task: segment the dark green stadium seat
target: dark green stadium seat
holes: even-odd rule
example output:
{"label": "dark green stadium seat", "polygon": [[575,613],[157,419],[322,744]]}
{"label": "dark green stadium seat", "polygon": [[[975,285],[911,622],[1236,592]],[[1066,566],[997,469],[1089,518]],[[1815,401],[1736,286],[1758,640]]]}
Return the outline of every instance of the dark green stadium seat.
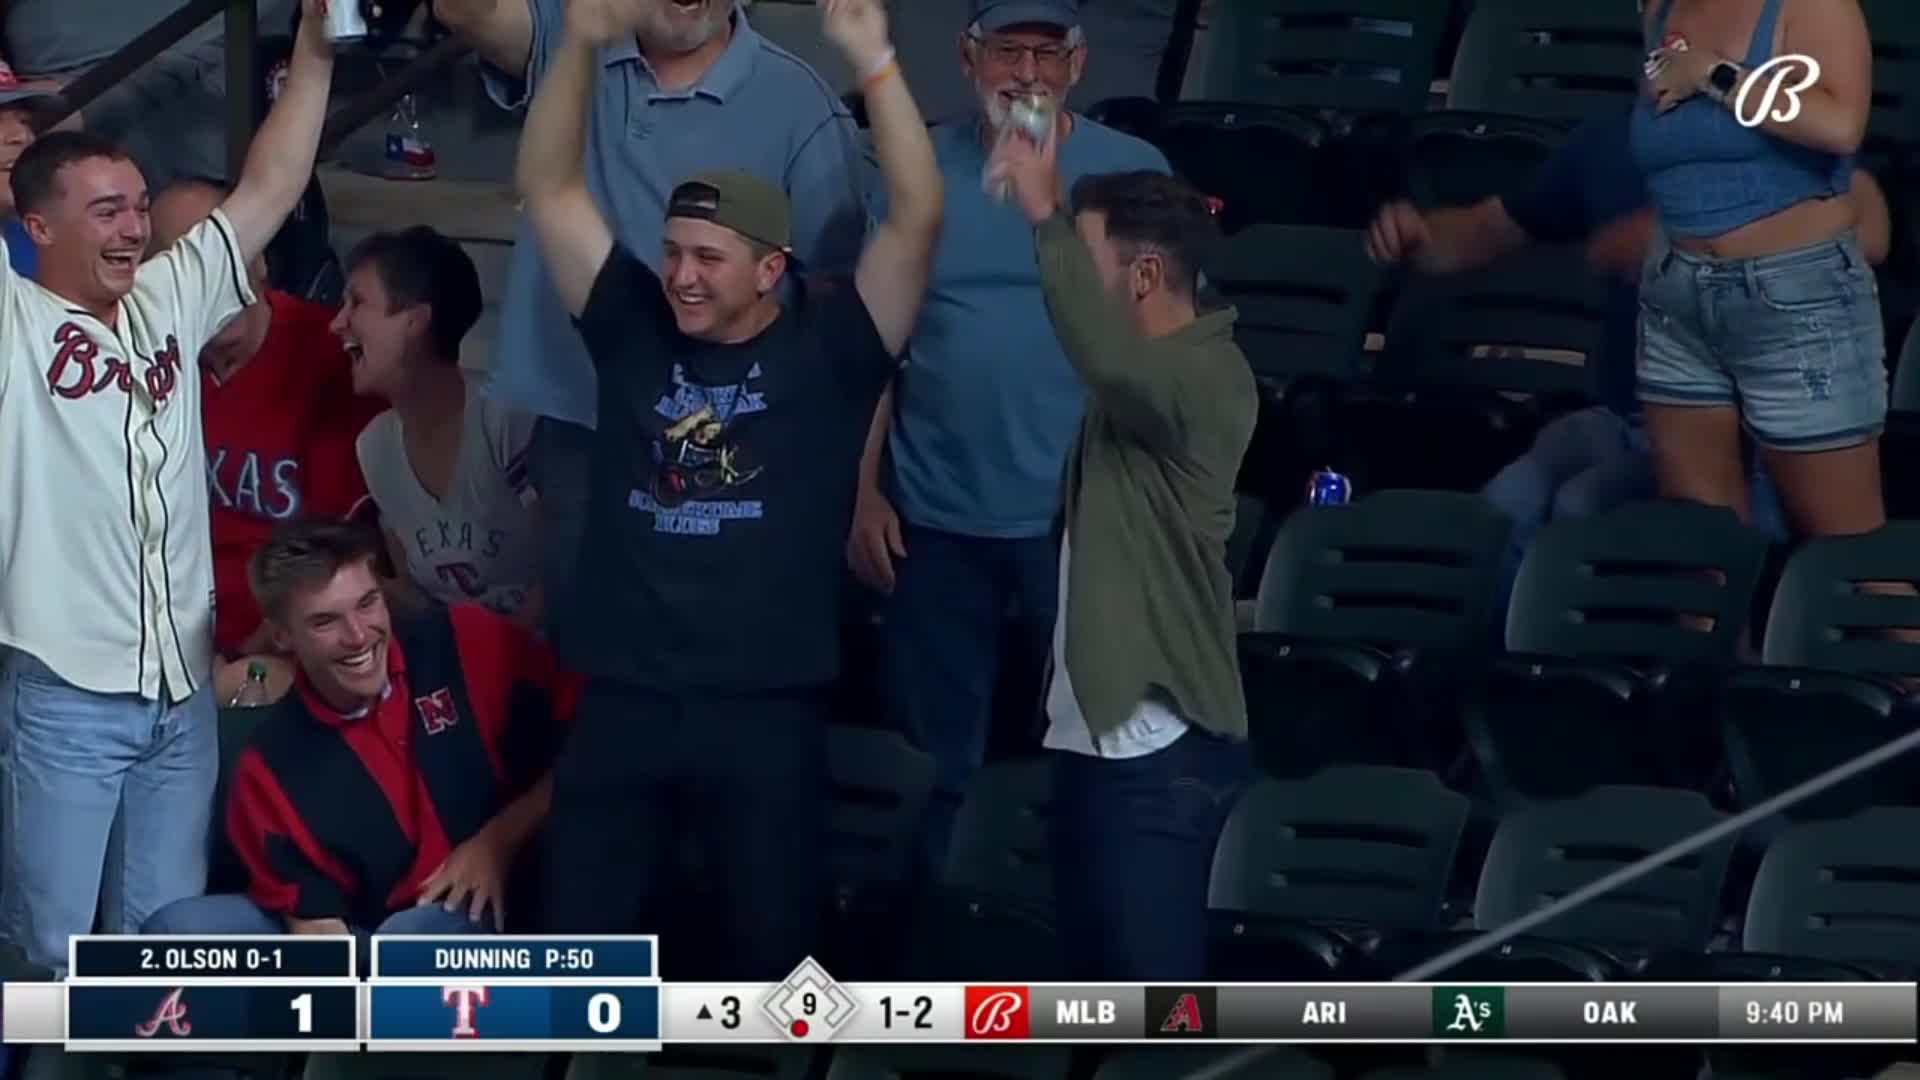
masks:
{"label": "dark green stadium seat", "polygon": [[[653,1055],[574,1054],[565,1072],[566,1080],[748,1080],[805,1080],[811,1073],[817,1054],[813,1047],[743,1045],[691,1045],[675,1044]],[[447,1072],[440,1077],[462,1076],[460,1072]]]}
{"label": "dark green stadium seat", "polygon": [[302,1080],[436,1080],[456,1076],[464,1080],[543,1080],[548,1059],[543,1055],[500,1053],[394,1053],[372,1054],[364,1053],[309,1054]]}
{"label": "dark green stadium seat", "polygon": [[1216,0],[1211,18],[1205,96],[1212,99],[1251,102],[1349,114],[1382,113],[1414,114],[1425,108],[1450,5],[1432,0]]}
{"label": "dark green stadium seat", "polygon": [[1327,764],[1360,761],[1444,769],[1457,758],[1461,741],[1448,699],[1458,660],[1484,648],[1499,566],[1511,522],[1475,495],[1430,491],[1383,491],[1346,505],[1305,507],[1288,516],[1270,550],[1255,602],[1254,634],[1241,636],[1240,651],[1249,709],[1250,741],[1256,762],[1275,777],[1303,776]]}
{"label": "dark green stadium seat", "polygon": [[1552,522],[1535,537],[1521,565],[1507,616],[1507,657],[1491,664],[1464,701],[1463,713],[1483,779],[1500,804],[1571,797],[1596,784],[1700,785],[1716,772],[1719,760],[1718,736],[1709,721],[1712,689],[1735,659],[1767,551],[1767,540],[1726,509],[1685,502],[1631,503],[1592,517]]}
{"label": "dark green stadium seat", "polygon": [[[1537,804],[1503,818],[1484,863],[1475,900],[1474,923],[1483,930],[1502,926],[1586,885],[1720,822],[1724,817],[1699,792],[1607,785],[1570,800]],[[1720,899],[1735,842],[1730,836],[1704,850],[1653,869],[1631,883],[1581,905],[1541,927],[1536,935],[1592,945],[1629,964],[1659,950],[1705,950],[1716,928]]]}
{"label": "dark green stadium seat", "polygon": [[865,980],[900,973],[890,967],[900,956],[893,940],[908,930],[900,917],[912,850],[935,777],[935,762],[896,732],[837,724],[829,731],[829,756],[833,797],[828,829],[834,891],[828,944],[820,958],[842,979]]}
{"label": "dark green stadium seat", "polygon": [[1910,152],[1920,137],[1920,8],[1903,0],[1861,0],[1874,52],[1873,105],[1866,146],[1877,149],[1889,143]]}
{"label": "dark green stadium seat", "polygon": [[[1920,522],[1892,522],[1869,534],[1809,540],[1788,562],[1771,604],[1763,653],[1767,667],[1740,671],[1722,693],[1719,712],[1737,797],[1751,805],[1912,729],[1913,719],[1899,688],[1886,679],[1920,676],[1920,643],[1890,639],[1888,631],[1920,626],[1920,597],[1862,591],[1860,584],[1920,580]],[[1920,791],[1920,763],[1906,755],[1787,812],[1789,817],[1810,818],[1846,814],[1877,802],[1911,803]]]}
{"label": "dark green stadium seat", "polygon": [[1445,1063],[1421,1067],[1395,1067],[1367,1072],[1360,1080],[1566,1080],[1566,1074],[1553,1063],[1534,1059],[1493,1054],[1461,1055]]}
{"label": "dark green stadium seat", "polygon": [[1779,835],[1769,847],[1754,882],[1742,934],[1742,946],[1748,952],[1784,954],[1858,966],[1886,978],[1911,980],[1920,969],[1920,849],[1913,840],[1920,835],[1920,807],[1879,807],[1847,819],[1800,824]]}
{"label": "dark green stadium seat", "polygon": [[[1255,224],[1318,225],[1327,222],[1332,205],[1325,182],[1328,163],[1320,151],[1328,136],[1325,127],[1315,119],[1281,107],[1234,101],[1187,101],[1163,105],[1152,115],[1150,131],[1141,135],[1164,152],[1174,172],[1206,194],[1221,199],[1220,226],[1230,234]],[[1284,248],[1272,247],[1267,254],[1283,257]],[[1249,168],[1247,163],[1258,161],[1259,168]]]}
{"label": "dark green stadium seat", "polygon": [[121,1055],[89,1053],[68,1053],[53,1045],[14,1047],[16,1059],[24,1052],[24,1059],[15,1065],[15,1074],[22,1080],[123,1080],[128,1074],[125,1057]]}
{"label": "dark green stadium seat", "polygon": [[1609,108],[1627,108],[1633,104],[1645,55],[1642,27],[1633,5],[1612,0],[1477,0],[1454,58],[1447,107],[1575,123]]}
{"label": "dark green stadium seat", "polygon": [[[1226,1059],[1246,1056],[1249,1048],[1216,1049],[1193,1046],[1171,1047],[1122,1049],[1105,1060],[1091,1080],[1181,1080],[1203,1069],[1218,1068]],[[1215,1080],[1334,1080],[1335,1072],[1331,1066],[1296,1049],[1278,1046],[1264,1046],[1258,1055],[1226,1071],[1211,1074]]]}
{"label": "dark green stadium seat", "polygon": [[843,1047],[836,1050],[825,1080],[1067,1080],[1071,1059],[1071,1048],[1057,1045],[975,1046],[943,1046]]}
{"label": "dark green stadium seat", "polygon": [[1906,335],[1895,367],[1891,393],[1890,408],[1905,412],[1920,412],[1920,358],[1920,332],[1915,332],[1920,326],[1918,322],[1915,328],[1910,328]]}
{"label": "dark green stadium seat", "polygon": [[939,885],[918,915],[909,969],[916,978],[950,981],[1024,979],[1041,982],[1058,971],[1059,953],[1052,927],[1052,885],[1048,855],[1047,813],[1051,795],[1051,774],[1045,760],[1002,762],[979,770],[970,780],[957,815]]}
{"label": "dark green stadium seat", "polygon": [[1339,766],[1298,781],[1260,780],[1244,792],[1228,819],[1214,856],[1209,887],[1212,975],[1224,982],[1326,977],[1376,930],[1439,930],[1445,925],[1445,892],[1469,813],[1469,799],[1446,788],[1429,772],[1375,766]]}
{"label": "dark green stadium seat", "polygon": [[1281,386],[1309,375],[1344,381],[1360,376],[1368,322],[1385,283],[1385,271],[1366,257],[1362,237],[1354,231],[1310,226],[1256,225],[1225,240],[1209,269],[1209,286],[1239,312],[1234,335],[1257,379]]}
{"label": "dark green stadium seat", "polygon": [[1373,371],[1381,392],[1376,400],[1356,402],[1347,415],[1383,457],[1404,469],[1391,475],[1394,485],[1475,490],[1528,445],[1539,423],[1559,409],[1590,403],[1596,392],[1592,362],[1603,346],[1607,305],[1605,284],[1576,248],[1539,248],[1512,255],[1480,269],[1442,276],[1426,275],[1407,278],[1388,319],[1385,344]]}
{"label": "dark green stadium seat", "polygon": [[1462,110],[1423,113],[1409,121],[1406,137],[1406,160],[1403,168],[1408,198],[1424,209],[1471,205],[1512,190],[1516,183],[1536,172],[1564,138],[1564,131],[1555,123],[1528,117]]}

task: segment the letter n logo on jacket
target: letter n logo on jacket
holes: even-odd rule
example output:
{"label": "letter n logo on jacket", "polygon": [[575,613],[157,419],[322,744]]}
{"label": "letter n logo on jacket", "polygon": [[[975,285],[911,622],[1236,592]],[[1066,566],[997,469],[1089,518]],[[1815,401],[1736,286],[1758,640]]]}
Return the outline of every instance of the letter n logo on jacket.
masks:
{"label": "letter n logo on jacket", "polygon": [[414,698],[414,704],[427,735],[436,735],[456,725],[458,721],[458,713],[450,690],[443,688],[424,696]]}

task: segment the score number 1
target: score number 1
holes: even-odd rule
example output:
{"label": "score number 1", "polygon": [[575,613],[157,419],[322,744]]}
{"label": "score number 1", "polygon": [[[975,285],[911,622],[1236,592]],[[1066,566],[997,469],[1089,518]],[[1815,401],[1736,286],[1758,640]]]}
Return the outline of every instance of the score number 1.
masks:
{"label": "score number 1", "polygon": [[296,1016],[296,1029],[299,1034],[312,1034],[313,1028],[313,999],[311,993],[302,993],[291,1000],[290,1007]]}

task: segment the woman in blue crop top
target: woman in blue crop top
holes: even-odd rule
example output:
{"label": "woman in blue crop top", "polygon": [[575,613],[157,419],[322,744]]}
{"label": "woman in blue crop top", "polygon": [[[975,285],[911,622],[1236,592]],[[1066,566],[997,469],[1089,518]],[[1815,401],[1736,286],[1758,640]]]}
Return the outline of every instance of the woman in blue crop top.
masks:
{"label": "woman in blue crop top", "polygon": [[1856,236],[1856,203],[1846,197],[1869,114],[1872,60],[1868,32],[1857,0],[1645,0],[1649,51],[1642,97],[1632,122],[1633,153],[1646,178],[1661,228],[1642,274],[1637,379],[1663,495],[1732,507],[1747,517],[1742,428],[1757,444],[1796,530],[1804,536],[1870,531],[1884,522],[1877,444],[1888,404],[1877,284]]}

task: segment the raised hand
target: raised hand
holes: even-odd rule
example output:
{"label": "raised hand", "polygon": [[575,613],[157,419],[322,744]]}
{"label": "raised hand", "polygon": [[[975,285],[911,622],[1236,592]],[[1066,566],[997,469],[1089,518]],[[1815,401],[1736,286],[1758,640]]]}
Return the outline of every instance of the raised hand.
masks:
{"label": "raised hand", "polygon": [[333,3],[355,3],[359,0],[302,0],[301,20],[296,39],[297,43],[322,55],[331,56],[335,50],[327,30],[327,18],[329,9]]}
{"label": "raised hand", "polygon": [[1008,197],[1033,224],[1037,225],[1053,215],[1064,201],[1057,163],[1057,137],[1036,142],[1023,132],[1010,132],[1001,138],[988,163],[986,177],[990,189],[1005,191]]}
{"label": "raised hand", "polygon": [[823,26],[825,34],[839,47],[861,77],[871,75],[875,67],[885,62],[890,46],[886,11],[882,0],[826,0],[823,9]]}
{"label": "raised hand", "polygon": [[631,34],[641,18],[639,3],[634,0],[567,0],[564,28],[566,33],[580,40],[603,45]]}

